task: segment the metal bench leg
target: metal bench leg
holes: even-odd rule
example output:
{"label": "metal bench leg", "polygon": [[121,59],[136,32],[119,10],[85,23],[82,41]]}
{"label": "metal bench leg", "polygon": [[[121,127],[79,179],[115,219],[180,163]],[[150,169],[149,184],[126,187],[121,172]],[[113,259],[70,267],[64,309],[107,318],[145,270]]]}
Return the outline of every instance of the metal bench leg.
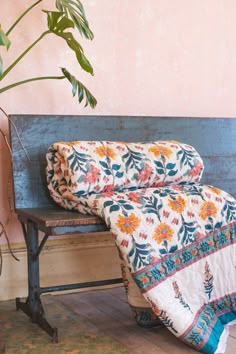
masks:
{"label": "metal bench leg", "polygon": [[19,298],[16,298],[16,306],[17,310],[20,309],[25,313],[31,318],[32,322],[37,324],[52,337],[53,342],[58,342],[58,332],[57,328],[53,328],[47,321],[44,317],[44,311],[42,303],[40,297],[41,294],[40,289],[39,264],[38,239],[38,230],[36,224],[28,219],[27,226],[27,231],[25,236],[27,248],[28,270],[28,297],[26,302],[21,302]]}

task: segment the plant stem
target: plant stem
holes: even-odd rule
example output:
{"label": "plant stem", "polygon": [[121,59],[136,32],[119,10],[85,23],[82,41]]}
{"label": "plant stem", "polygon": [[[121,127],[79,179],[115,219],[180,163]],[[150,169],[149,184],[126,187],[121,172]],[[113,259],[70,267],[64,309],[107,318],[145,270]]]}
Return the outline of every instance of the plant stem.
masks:
{"label": "plant stem", "polygon": [[10,33],[21,20],[29,11],[41,2],[44,0],[39,0],[37,1],[32,5],[24,12],[22,14],[13,24],[10,28],[6,33],[7,37]]}
{"label": "plant stem", "polygon": [[46,76],[44,77],[37,77],[28,79],[14,83],[10,85],[6,86],[2,88],[0,88],[0,94],[8,90],[23,84],[30,82],[42,80],[53,80],[58,79],[56,80],[65,79],[65,76]]}
{"label": "plant stem", "polygon": [[11,71],[24,56],[40,41],[43,37],[51,32],[49,30],[44,32],[43,32],[41,36],[28,47],[13,63],[6,69],[0,77],[0,81]]}

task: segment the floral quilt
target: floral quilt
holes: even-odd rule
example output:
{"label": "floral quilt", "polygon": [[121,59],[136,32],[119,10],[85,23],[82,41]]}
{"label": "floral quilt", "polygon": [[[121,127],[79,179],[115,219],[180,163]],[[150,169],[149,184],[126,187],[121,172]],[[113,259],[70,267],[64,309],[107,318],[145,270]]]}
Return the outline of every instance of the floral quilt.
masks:
{"label": "floral quilt", "polygon": [[103,218],[110,229],[122,257],[144,297],[152,307],[153,311],[173,334],[186,343],[203,353],[224,353],[227,335],[227,325],[236,323],[236,201],[229,194],[212,186],[201,185],[200,181],[203,170],[203,162],[196,150],[191,146],[173,141],[164,141],[145,143],[103,142],[81,142],[54,142],[47,154],[47,174],[49,191],[53,199],[64,208],[76,210],[83,213],[96,214]]}

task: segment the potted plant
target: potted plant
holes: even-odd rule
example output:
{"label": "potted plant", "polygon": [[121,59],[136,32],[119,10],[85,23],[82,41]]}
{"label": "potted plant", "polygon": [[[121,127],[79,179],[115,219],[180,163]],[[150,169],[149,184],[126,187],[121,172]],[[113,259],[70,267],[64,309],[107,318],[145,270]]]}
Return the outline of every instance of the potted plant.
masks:
{"label": "potted plant", "polygon": [[[79,66],[86,72],[93,75],[93,68],[86,56],[81,45],[76,39],[74,35],[76,31],[83,37],[90,40],[93,40],[93,34],[89,26],[81,0],[55,0],[55,11],[42,10],[42,15],[47,17],[47,25],[44,32],[22,51],[9,66],[5,68],[3,59],[0,52],[0,94],[21,85],[40,80],[68,80],[72,86],[72,93],[74,97],[77,93],[79,103],[83,102],[87,106],[95,107],[97,102],[95,98],[85,85],[64,67],[60,68],[60,75],[40,76],[25,78],[19,81],[4,86],[4,80],[11,71],[18,65],[20,65],[22,59],[40,42],[48,35],[53,35],[58,37],[67,44],[71,52],[75,56]],[[8,30],[3,29],[0,23],[0,45],[5,50],[11,50],[11,33],[16,30],[18,25],[25,17],[29,15],[34,8],[39,6],[45,0],[37,0],[30,5],[15,21]],[[4,234],[10,247],[6,232],[6,226],[11,218],[9,216],[4,224],[0,219],[0,237]],[[10,151],[10,146],[6,135],[0,127],[0,132],[4,139]],[[1,272],[2,259],[0,248],[0,274]],[[9,117],[1,106],[0,109],[9,120]]]}

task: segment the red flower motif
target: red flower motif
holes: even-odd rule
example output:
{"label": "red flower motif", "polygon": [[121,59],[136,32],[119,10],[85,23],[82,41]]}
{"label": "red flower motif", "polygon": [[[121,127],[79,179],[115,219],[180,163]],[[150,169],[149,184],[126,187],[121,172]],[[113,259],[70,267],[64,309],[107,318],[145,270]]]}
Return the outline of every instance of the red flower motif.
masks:
{"label": "red flower motif", "polygon": [[136,203],[140,203],[141,195],[140,193],[136,192],[129,192],[128,195],[127,194],[129,200]]}
{"label": "red flower motif", "polygon": [[109,184],[105,186],[103,190],[105,192],[109,192],[114,191],[114,185],[113,184]]}
{"label": "red flower motif", "polygon": [[146,239],[147,239],[147,234],[146,234],[142,232],[140,232],[139,236],[141,237],[139,238]]}
{"label": "red flower motif", "polygon": [[165,183],[161,181],[160,182],[156,182],[152,184],[152,187],[157,187],[155,188],[164,187]]}
{"label": "red flower motif", "polygon": [[170,214],[170,212],[164,210],[163,213],[163,217],[168,218]]}
{"label": "red flower motif", "polygon": [[146,220],[147,223],[149,224],[153,224],[154,222],[154,221],[151,217],[147,217]]}
{"label": "red flower motif", "polygon": [[114,194],[114,192],[104,192],[100,194],[102,197],[112,197]]}
{"label": "red flower motif", "polygon": [[88,169],[88,171],[85,176],[86,178],[86,182],[89,182],[87,183],[92,184],[96,182],[99,176],[100,170],[94,166],[92,164],[89,171]]}
{"label": "red flower motif", "polygon": [[140,279],[143,284],[147,284],[149,281],[147,277],[144,276],[140,278]]}
{"label": "red flower motif", "polygon": [[149,179],[151,175],[153,170],[152,167],[145,163],[145,167],[139,172],[138,176],[138,180],[143,181],[145,181]]}
{"label": "red flower motif", "polygon": [[179,224],[179,220],[176,218],[175,218],[172,220],[172,224],[178,225]]}
{"label": "red flower motif", "polygon": [[121,243],[122,246],[124,247],[128,247],[129,241],[125,240],[124,238]]}
{"label": "red flower motif", "polygon": [[197,161],[197,163],[191,170],[189,174],[190,176],[194,177],[200,175],[201,171],[202,171],[203,167],[202,163],[199,161]]}
{"label": "red flower motif", "polygon": [[198,204],[198,200],[194,198],[191,199],[192,204]]}

